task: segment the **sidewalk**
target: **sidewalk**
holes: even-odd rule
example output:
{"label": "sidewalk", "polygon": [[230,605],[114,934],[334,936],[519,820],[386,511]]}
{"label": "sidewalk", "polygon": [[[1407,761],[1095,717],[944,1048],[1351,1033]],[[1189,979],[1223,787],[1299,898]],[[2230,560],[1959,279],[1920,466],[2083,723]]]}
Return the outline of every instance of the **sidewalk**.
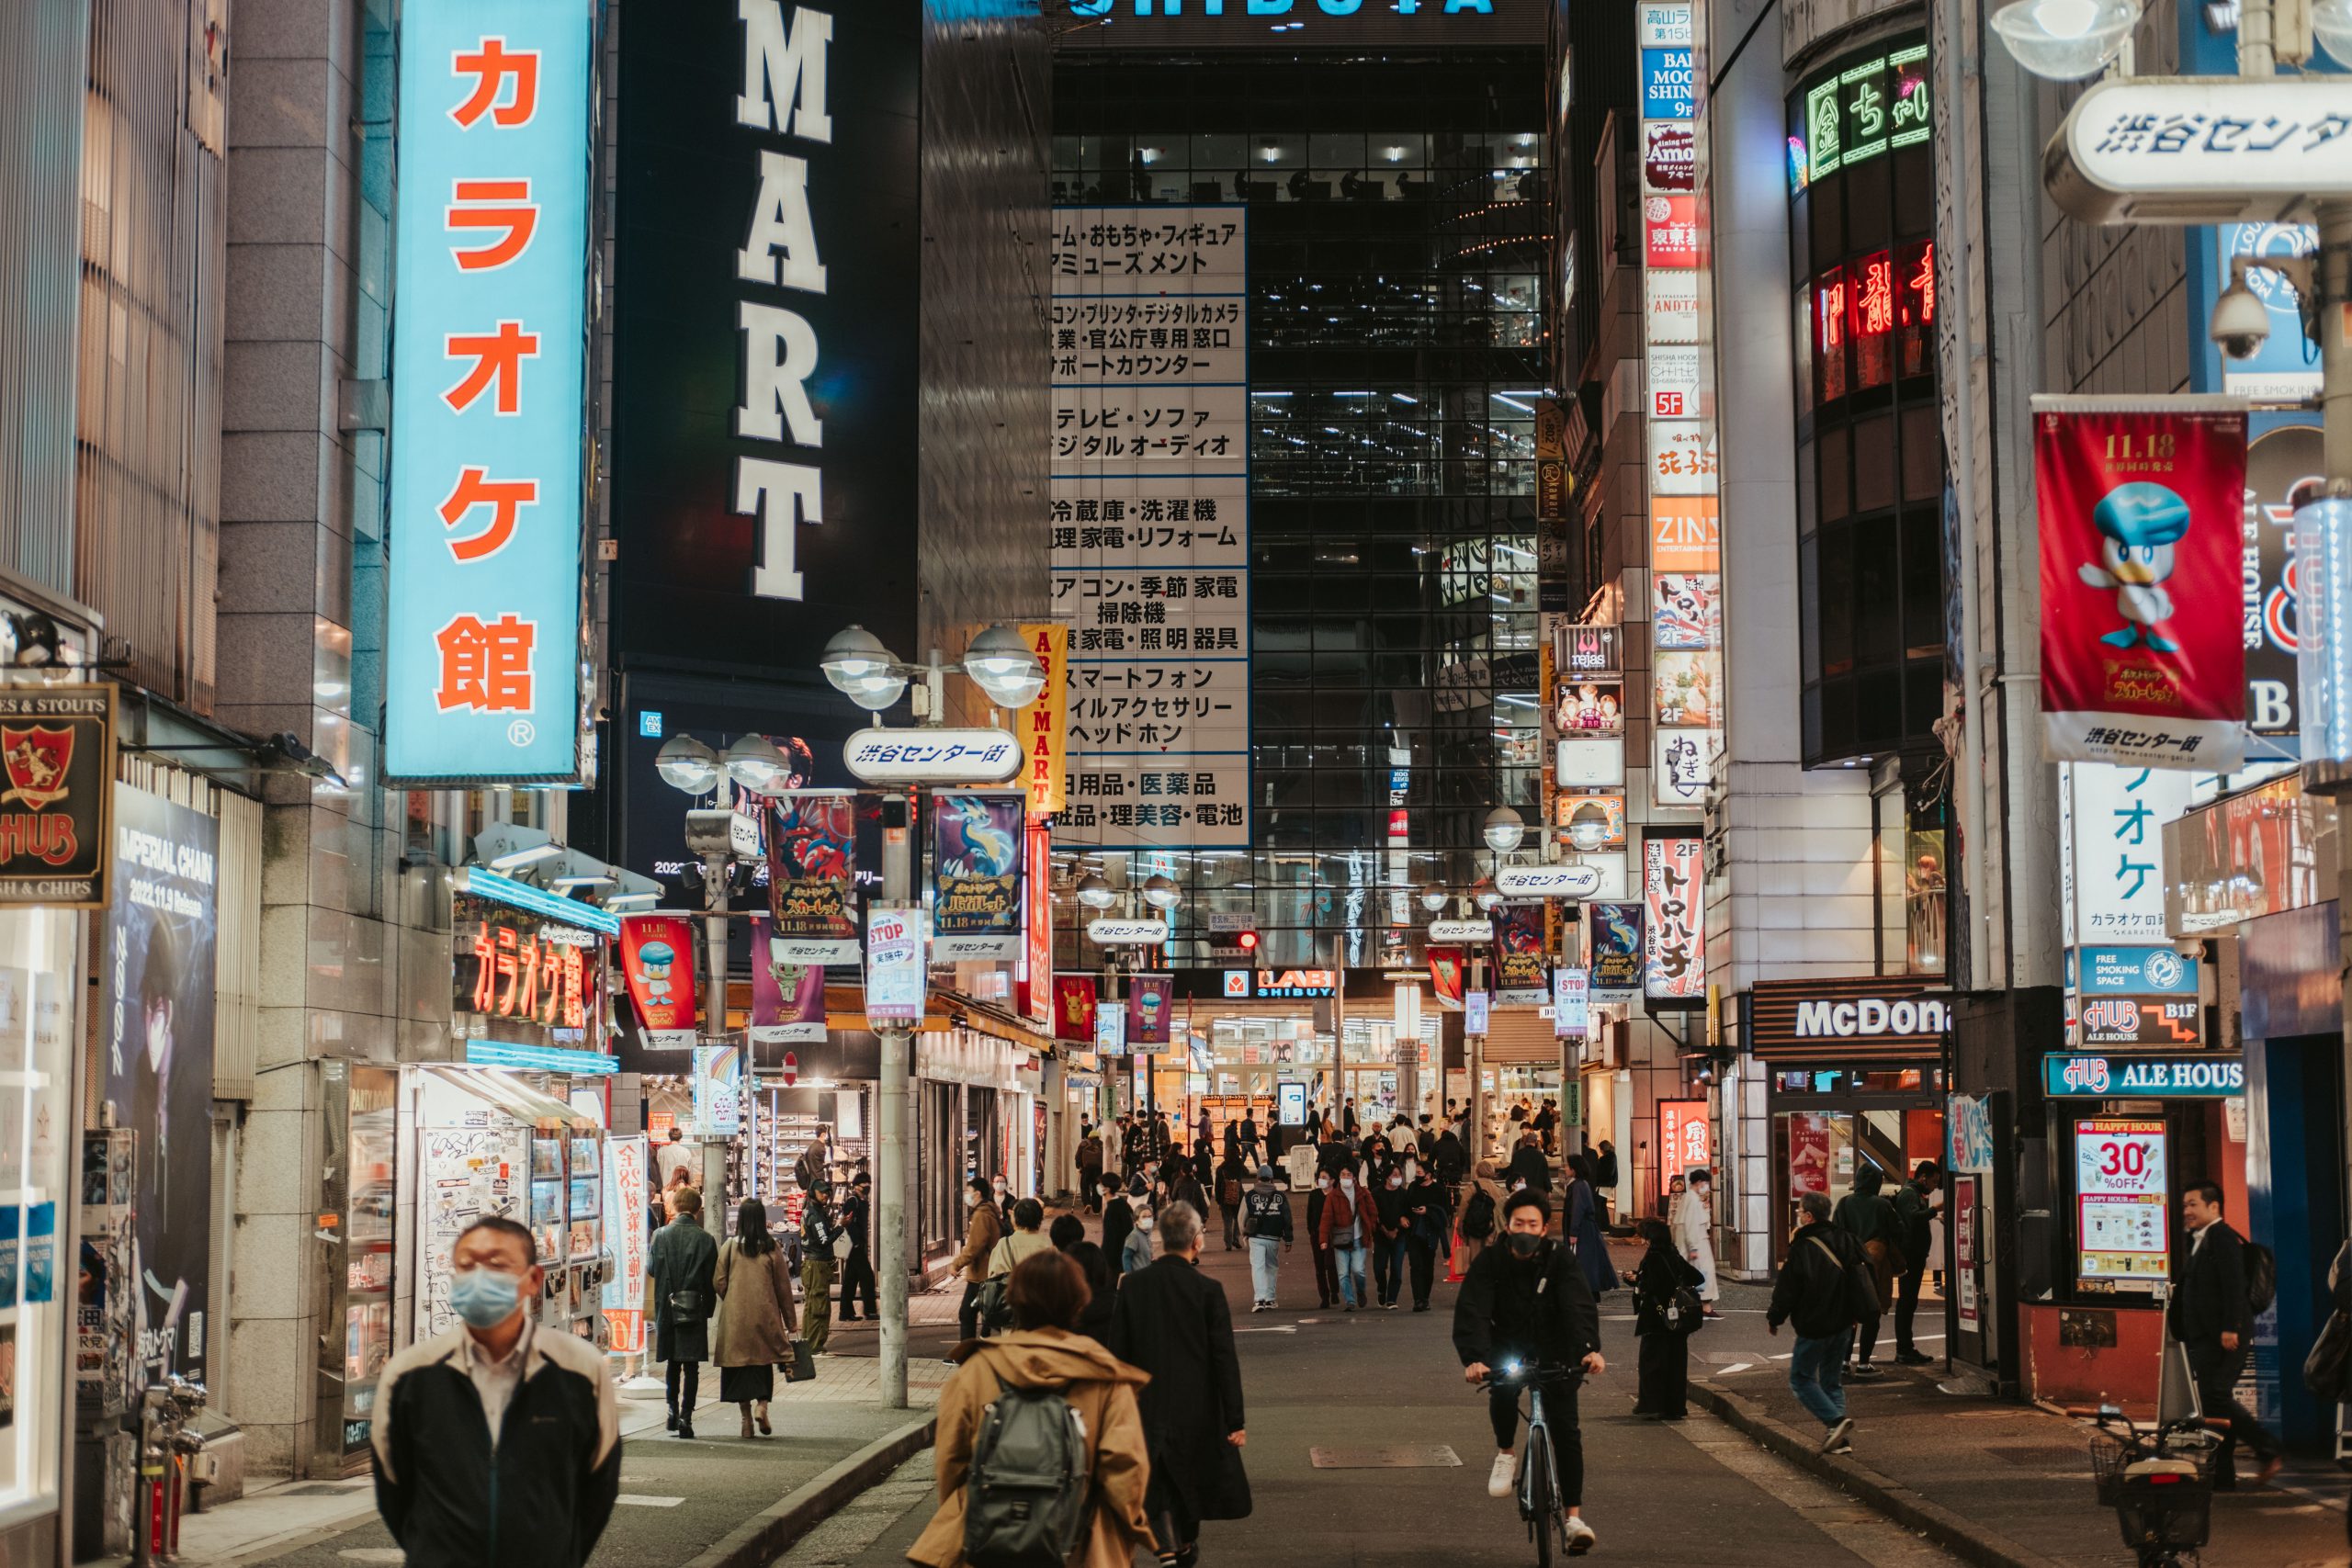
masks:
{"label": "sidewalk", "polygon": [[[944,1366],[910,1365],[909,1410],[888,1410],[879,1405],[879,1361],[847,1354],[821,1359],[815,1382],[779,1387],[771,1413],[775,1437],[742,1440],[738,1410],[707,1399],[695,1412],[696,1439],[685,1442],[665,1431],[665,1405],[658,1385],[639,1397],[624,1386],[620,1412],[623,1444],[620,1505],[590,1562],[596,1568],[654,1562],[706,1568],[759,1568],[775,1557],[785,1542],[924,1444]],[[371,1479],[281,1481],[181,1523],[182,1562],[203,1568],[349,1568],[349,1564],[399,1563],[401,1553],[376,1516]],[[705,1366],[701,1387],[715,1390],[718,1369]]]}
{"label": "sidewalk", "polygon": [[[1817,1453],[1823,1428],[1796,1401],[1786,1382],[1791,1335],[1768,1336],[1764,1317],[1770,1292],[1763,1287],[1725,1282],[1720,1305],[1726,1316],[1701,1331],[1691,1344],[1691,1398],[1763,1447],[1794,1461],[1965,1559],[1993,1568],[2056,1568],[2057,1564],[2130,1563],[2113,1512],[2096,1505],[2089,1467],[2090,1427],[2034,1406],[1940,1392],[1942,1337],[1923,1309],[1921,1346],[1939,1364],[1917,1369],[1893,1366],[1891,1323],[1880,1342],[1881,1380],[1846,1383],[1849,1413],[1856,1422],[1854,1455],[1832,1460]],[[2345,1482],[2330,1467],[2291,1465],[2272,1489],[2216,1495],[2206,1568],[2301,1568],[2346,1561]],[[1603,1338],[1617,1354],[1633,1355],[1630,1296],[1621,1291],[1602,1298]],[[1634,1248],[1611,1248],[1621,1269],[1637,1260]]]}

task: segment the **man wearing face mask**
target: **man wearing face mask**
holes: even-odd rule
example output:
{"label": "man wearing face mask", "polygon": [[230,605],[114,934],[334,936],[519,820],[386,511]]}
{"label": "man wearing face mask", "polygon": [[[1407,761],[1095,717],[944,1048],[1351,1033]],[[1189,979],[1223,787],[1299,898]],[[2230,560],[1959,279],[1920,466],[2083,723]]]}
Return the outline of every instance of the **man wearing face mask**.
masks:
{"label": "man wearing face mask", "polygon": [[1386,1167],[1374,1195],[1377,1217],[1377,1238],[1373,1268],[1380,1303],[1384,1310],[1394,1310],[1403,1287],[1409,1253],[1409,1219],[1406,1195],[1407,1168],[1394,1162]]}
{"label": "man wearing face mask", "polygon": [[411,1565],[426,1568],[495,1562],[503,1568],[577,1568],[589,1557],[609,1519],[619,1490],[620,1453],[616,1397],[605,1356],[589,1342],[567,1333],[537,1333],[531,1319],[543,1280],[530,1231],[508,1218],[478,1219],[455,1243],[450,1303],[460,1325],[401,1351],[384,1367],[379,1385],[370,1438],[378,1509]]}
{"label": "man wearing face mask", "polygon": [[1334,1202],[1332,1192],[1334,1179],[1329,1171],[1318,1171],[1315,1180],[1315,1190],[1307,1199],[1306,1233],[1309,1237],[1320,1307],[1328,1309],[1338,1303],[1340,1287],[1332,1248],[1323,1235],[1320,1224],[1324,1210]]}
{"label": "man wearing face mask", "polygon": [[1369,1305],[1365,1275],[1365,1255],[1379,1224],[1379,1210],[1370,1192],[1362,1189],[1356,1171],[1343,1168],[1322,1209],[1316,1232],[1317,1247],[1332,1253],[1343,1312],[1353,1312],[1359,1304]]}
{"label": "man wearing face mask", "polygon": [[[1487,1248],[1473,1262],[1457,1298],[1453,1339],[1469,1384],[1483,1382],[1496,1365],[1555,1366],[1598,1377],[1605,1372],[1595,1298],[1569,1250],[1549,1236],[1550,1204],[1542,1194],[1521,1189],[1505,1201],[1504,1247]],[[1559,1495],[1567,1511],[1568,1554],[1582,1555],[1596,1544],[1595,1532],[1580,1517],[1584,1462],[1576,1404],[1577,1384],[1573,1371],[1541,1388],[1558,1473]],[[1515,1443],[1520,1419],[1519,1391],[1498,1388],[1490,1393],[1490,1416],[1498,1448],[1487,1485],[1490,1497],[1510,1498],[1516,1489]]]}

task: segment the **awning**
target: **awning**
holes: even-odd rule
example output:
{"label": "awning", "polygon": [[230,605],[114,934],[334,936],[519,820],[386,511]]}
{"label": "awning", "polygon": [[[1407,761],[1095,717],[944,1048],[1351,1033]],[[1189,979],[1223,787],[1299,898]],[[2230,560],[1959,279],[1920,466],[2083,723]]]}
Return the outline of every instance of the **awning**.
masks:
{"label": "awning", "polygon": [[565,1103],[527,1087],[505,1071],[494,1068],[426,1065],[415,1068],[438,1083],[485,1104],[514,1121],[544,1130],[601,1131],[597,1124]]}

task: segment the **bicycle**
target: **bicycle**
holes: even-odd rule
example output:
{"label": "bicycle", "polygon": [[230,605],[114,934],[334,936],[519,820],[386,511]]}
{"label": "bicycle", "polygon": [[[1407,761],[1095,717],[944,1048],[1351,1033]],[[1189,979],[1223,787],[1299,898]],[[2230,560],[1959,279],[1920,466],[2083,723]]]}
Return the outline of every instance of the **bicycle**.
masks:
{"label": "bicycle", "polygon": [[2088,1412],[2070,1407],[2068,1414],[2087,1414],[2097,1427],[2090,1443],[2098,1502],[2115,1510],[2124,1543],[2134,1551],[2139,1568],[2179,1568],[2195,1562],[2210,1536],[2212,1487],[2211,1468],[2220,1442],[2202,1417],[2191,1416],[2143,1431],[2111,1404]]}
{"label": "bicycle", "polygon": [[1538,1568],[1551,1568],[1555,1550],[1563,1555],[1578,1555],[1589,1549],[1589,1537],[1576,1542],[1568,1538],[1566,1506],[1561,1499],[1559,1480],[1542,1396],[1542,1387],[1547,1382],[1574,1388],[1583,1381],[1583,1370],[1549,1363],[1532,1367],[1508,1361],[1498,1366],[1479,1388],[1525,1389],[1529,1395],[1528,1423],[1519,1475],[1518,1507],[1535,1545]]}

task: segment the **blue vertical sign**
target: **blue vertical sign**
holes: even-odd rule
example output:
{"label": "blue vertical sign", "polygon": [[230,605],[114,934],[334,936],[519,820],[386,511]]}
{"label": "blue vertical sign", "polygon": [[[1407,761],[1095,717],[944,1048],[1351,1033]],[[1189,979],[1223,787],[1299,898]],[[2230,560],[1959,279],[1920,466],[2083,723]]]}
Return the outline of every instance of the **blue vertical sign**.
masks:
{"label": "blue vertical sign", "polygon": [[401,17],[390,486],[390,604],[386,654],[388,773],[407,782],[576,781],[579,777],[592,0],[407,0]]}

